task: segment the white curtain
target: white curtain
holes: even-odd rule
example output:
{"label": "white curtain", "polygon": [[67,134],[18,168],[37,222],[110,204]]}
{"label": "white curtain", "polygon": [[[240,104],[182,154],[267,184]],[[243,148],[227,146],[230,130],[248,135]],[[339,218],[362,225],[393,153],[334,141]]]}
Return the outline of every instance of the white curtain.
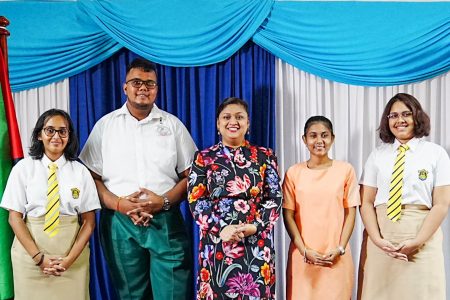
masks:
{"label": "white curtain", "polygon": [[[431,133],[428,139],[443,146],[450,154],[450,117],[450,83],[450,73],[423,82],[405,85],[384,87],[369,87],[353,86],[329,81],[299,70],[280,60],[276,60],[276,109],[277,145],[276,152],[279,160],[280,174],[284,174],[291,165],[309,158],[308,152],[301,139],[305,122],[312,115],[323,115],[327,117],[333,122],[335,133],[335,142],[330,154],[333,158],[350,162],[354,167],[359,178],[369,153],[380,143],[377,133],[377,129],[384,106],[391,97],[399,92],[405,92],[413,95],[419,100],[431,119]],[[277,279],[279,299],[284,299],[285,271],[289,238],[281,222],[277,226],[278,274]],[[355,279],[357,278],[357,272],[362,235],[363,225],[358,214],[354,231],[350,242],[355,266]],[[447,299],[450,299],[450,220],[448,216],[442,227],[444,231],[444,248],[447,278]],[[355,280],[354,299],[355,298],[357,281]]]}
{"label": "white curtain", "polygon": [[[276,150],[280,168],[280,174],[284,174],[288,167],[298,162],[308,159],[308,153],[301,141],[304,123],[311,115],[325,115],[333,121],[336,137],[334,145],[331,151],[334,158],[349,161],[354,167],[359,177],[365,161],[373,148],[380,143],[376,131],[383,108],[389,99],[398,92],[406,92],[414,95],[421,103],[432,119],[432,128],[429,140],[441,145],[450,153],[450,118],[446,118],[450,113],[450,73],[419,83],[390,87],[364,87],[347,85],[329,81],[301,71],[277,59],[276,64],[276,93],[277,105],[276,109],[277,143]],[[27,153],[32,130],[39,115],[51,108],[58,108],[69,111],[69,85],[67,80],[39,88],[13,94],[20,131],[25,154]],[[285,299],[285,271],[289,239],[281,220],[276,227],[277,256],[277,291],[278,299]],[[444,233],[444,248],[447,277],[447,299],[450,299],[450,220],[448,216],[443,225]],[[355,266],[355,279],[358,264],[363,225],[358,215],[351,243]]]}
{"label": "white curtain", "polygon": [[32,130],[39,116],[48,109],[55,108],[61,109],[69,112],[69,80],[65,78],[65,80],[38,88],[36,88],[19,92],[13,94],[14,103],[21,137],[22,145],[25,157],[28,156],[28,151],[30,144]]}

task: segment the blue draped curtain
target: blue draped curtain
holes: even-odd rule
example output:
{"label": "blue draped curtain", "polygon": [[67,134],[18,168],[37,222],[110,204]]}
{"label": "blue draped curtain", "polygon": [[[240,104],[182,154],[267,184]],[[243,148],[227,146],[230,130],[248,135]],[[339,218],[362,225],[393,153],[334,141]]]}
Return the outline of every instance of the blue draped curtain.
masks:
{"label": "blue draped curtain", "polygon": [[[159,94],[156,102],[159,107],[175,115],[186,125],[198,147],[202,149],[218,142],[215,115],[218,104],[226,97],[233,96],[245,99],[249,104],[251,124],[249,140],[253,143],[274,148],[275,144],[275,98],[274,87],[275,83],[274,56],[250,42],[228,59],[220,63],[203,67],[173,67],[158,65]],[[126,65],[138,55],[127,50],[121,50],[110,58],[98,65],[70,78],[70,111],[82,146],[83,146],[95,122],[105,114],[120,107],[126,100],[122,87],[125,76]],[[99,242],[97,228],[91,240],[91,299],[116,299]],[[181,207],[187,226],[192,234],[194,253],[197,253],[198,243],[197,229],[192,220],[187,204],[183,203]],[[194,254],[193,260],[197,263],[197,255]]]}
{"label": "blue draped curtain", "polygon": [[17,91],[42,86],[68,77],[92,67],[110,56],[123,47],[158,63],[173,66],[203,66],[226,60],[250,39],[271,53],[300,69],[330,80],[359,85],[377,86],[403,84],[420,81],[436,76],[450,70],[450,2],[288,1],[260,0],[199,0],[109,1],[99,0],[53,1],[30,0],[26,1],[0,1],[0,13],[10,19],[9,52],[12,90]]}

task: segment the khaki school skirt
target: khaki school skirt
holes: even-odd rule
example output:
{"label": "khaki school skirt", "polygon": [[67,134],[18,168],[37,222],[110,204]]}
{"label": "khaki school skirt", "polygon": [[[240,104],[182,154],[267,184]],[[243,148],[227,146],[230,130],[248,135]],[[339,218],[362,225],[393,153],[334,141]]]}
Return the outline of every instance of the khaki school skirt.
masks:
{"label": "khaki school skirt", "polygon": [[[55,299],[74,300],[89,299],[89,248],[87,245],[75,262],[60,276],[51,276],[43,274],[17,238],[15,238],[11,249],[11,255],[13,270],[15,300],[35,300],[44,299],[48,300]],[[50,257],[63,257],[68,254],[76,238],[80,228],[77,216],[62,216],[60,219],[60,225],[58,234],[51,238],[43,231],[44,223],[44,217],[38,218],[27,217],[26,224],[31,235],[41,252]]]}
{"label": "khaki school skirt", "polygon": [[[442,243],[444,237],[440,227],[431,238],[414,254],[410,256],[408,262],[390,257],[373,243],[370,238],[367,238],[367,250],[366,255],[361,255],[360,277],[361,299],[365,300],[394,299],[435,300],[446,300],[446,289],[443,248]],[[381,235],[392,243],[397,244],[405,240],[414,238],[420,229],[429,211],[415,208],[408,208],[402,209],[402,218],[395,223],[388,219],[386,213],[386,205],[376,206],[376,213]]]}

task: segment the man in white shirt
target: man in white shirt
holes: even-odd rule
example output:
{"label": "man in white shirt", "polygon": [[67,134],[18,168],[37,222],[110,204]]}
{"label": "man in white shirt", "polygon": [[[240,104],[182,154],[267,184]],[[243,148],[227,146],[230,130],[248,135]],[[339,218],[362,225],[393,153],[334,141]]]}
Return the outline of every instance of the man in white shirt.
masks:
{"label": "man in white shirt", "polygon": [[101,241],[115,287],[121,299],[189,299],[191,295],[191,286],[192,266],[190,244],[178,204],[185,197],[188,172],[196,147],[189,133],[181,121],[174,116],[160,109],[154,104],[158,90],[156,67],[153,63],[143,59],[135,59],[127,68],[126,80],[123,87],[127,100],[123,106],[100,119],[94,127],[80,155],[80,159],[90,169],[95,181],[103,207],[100,223]]}

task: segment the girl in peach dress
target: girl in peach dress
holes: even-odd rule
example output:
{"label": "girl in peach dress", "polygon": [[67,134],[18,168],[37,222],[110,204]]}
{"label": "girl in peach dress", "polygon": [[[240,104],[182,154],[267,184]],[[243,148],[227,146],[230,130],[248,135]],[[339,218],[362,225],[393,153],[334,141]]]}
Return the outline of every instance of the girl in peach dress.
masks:
{"label": "girl in peach dress", "polygon": [[304,134],[302,138],[310,153],[310,159],[305,162],[299,163],[289,168],[285,176],[283,187],[284,198],[283,213],[285,226],[291,238],[287,270],[287,299],[297,300],[304,299],[312,300],[317,299],[351,299],[354,275],[354,267],[348,243],[353,230],[356,211],[356,206],[360,205],[359,191],[354,169],[348,162],[333,160],[327,154],[334,141],[334,135],[331,121],[323,116],[316,116],[308,119],[305,125]]}

